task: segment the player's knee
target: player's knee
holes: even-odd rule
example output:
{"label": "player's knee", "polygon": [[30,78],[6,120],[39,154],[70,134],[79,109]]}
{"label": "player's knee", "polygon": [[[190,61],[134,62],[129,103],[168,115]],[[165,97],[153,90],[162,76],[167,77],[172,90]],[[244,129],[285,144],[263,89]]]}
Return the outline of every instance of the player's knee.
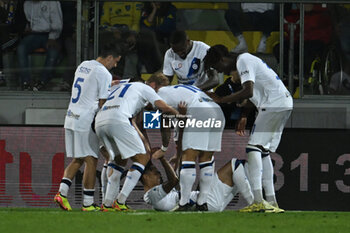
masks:
{"label": "player's knee", "polygon": [[124,169],[124,168],[113,163],[109,163],[108,166],[109,171],[108,174],[108,181],[111,182],[118,182],[120,179],[122,173],[123,175]]}
{"label": "player's knee", "polygon": [[74,158],[72,161],[72,163],[82,164],[81,165],[84,163],[84,159],[82,158]]}
{"label": "player's knee", "polygon": [[85,165],[88,166],[95,166],[96,168],[97,164],[97,158],[96,158],[92,156],[88,156],[84,158]]}
{"label": "player's knee", "polygon": [[131,167],[130,170],[136,170],[141,173],[141,176],[144,172],[145,166],[143,164],[136,162],[134,162]]}
{"label": "player's knee", "polygon": [[142,164],[143,166],[147,166],[145,165],[149,162],[150,158],[147,154],[137,154],[139,155],[135,155],[132,159],[134,163],[135,162]]}

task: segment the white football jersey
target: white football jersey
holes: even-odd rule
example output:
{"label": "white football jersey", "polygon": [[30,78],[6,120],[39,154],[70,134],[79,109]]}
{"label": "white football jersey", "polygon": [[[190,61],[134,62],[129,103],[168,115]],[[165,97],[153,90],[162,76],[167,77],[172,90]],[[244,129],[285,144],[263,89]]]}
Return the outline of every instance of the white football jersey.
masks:
{"label": "white football jersey", "polygon": [[204,71],[204,62],[203,60],[206,55],[207,51],[210,47],[206,44],[202,42],[198,41],[193,41],[193,45],[191,50],[185,59],[180,58],[171,48],[167,50],[164,59],[163,70],[163,74],[167,76],[172,76],[176,74],[178,78],[178,83],[190,85],[198,85],[204,83],[208,78]]}
{"label": "white football jersey", "polygon": [[146,203],[151,205],[155,210],[162,211],[169,211],[175,208],[179,201],[179,193],[174,189],[173,189],[168,193],[165,192],[161,184],[152,188],[145,193],[143,198]]}
{"label": "white football jersey", "polygon": [[107,99],[109,95],[109,91],[111,84],[112,76],[105,66],[95,60],[91,60],[89,61],[85,61],[80,64],[76,70],[72,90],[71,98],[67,113],[65,120],[64,128],[70,129],[78,131],[88,131],[91,126],[93,119],[95,114],[98,109],[98,103],[99,99]]}
{"label": "white football jersey", "polygon": [[188,109],[192,108],[211,107],[218,107],[220,108],[211,98],[198,88],[197,87],[192,85],[188,85],[178,84],[179,85],[167,86],[163,87],[158,90],[158,95],[169,105],[175,108],[177,108],[179,103],[182,101],[182,102],[186,102],[188,106]]}
{"label": "white football jersey", "polygon": [[107,124],[112,124],[118,122],[122,122],[129,123],[129,119],[133,117],[138,113],[150,102],[154,107],[154,102],[158,100],[162,100],[153,89],[149,86],[145,84],[138,82],[132,83],[127,83],[119,85],[115,90],[111,92],[106,102],[97,114],[95,123],[96,127],[101,126]]}
{"label": "white football jersey", "polygon": [[[152,188],[145,193],[143,198],[146,203],[151,205],[155,210],[162,211],[168,211],[172,210],[178,205],[179,201],[179,192],[174,188],[168,193],[165,192],[161,184]],[[190,197],[190,202],[192,203],[196,203],[199,192],[197,191],[192,191]]]}
{"label": "white football jersey", "polygon": [[275,72],[263,61],[259,58],[248,53],[244,53],[239,55],[237,59],[237,70],[240,76],[242,85],[245,81],[250,81],[254,82],[253,95],[249,100],[259,109],[267,108],[265,110],[274,111],[280,111],[289,110],[293,108],[293,101],[291,96],[289,92],[286,88],[283,83]]}

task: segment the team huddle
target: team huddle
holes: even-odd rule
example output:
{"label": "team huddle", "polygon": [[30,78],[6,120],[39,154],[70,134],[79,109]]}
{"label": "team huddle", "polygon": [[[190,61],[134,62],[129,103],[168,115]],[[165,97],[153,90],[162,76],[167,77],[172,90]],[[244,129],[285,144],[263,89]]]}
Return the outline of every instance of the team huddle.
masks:
{"label": "team huddle", "polygon": [[[127,199],[140,179],[144,187],[144,201],[152,206],[155,210],[168,211],[223,211],[236,194],[240,193],[248,204],[241,212],[285,212],[277,204],[274,188],[272,163],[269,153],[275,152],[279,144],[284,126],[290,115],[293,107],[292,97],[275,72],[271,69],[259,58],[248,53],[238,54],[230,53],[224,45],[217,45],[210,47],[202,42],[189,40],[184,31],[177,31],[172,34],[170,41],[171,48],[165,54],[163,72],[153,74],[145,83],[129,80],[113,81],[109,70],[116,66],[121,57],[121,50],[112,43],[103,46],[97,59],[83,62],[76,69],[71,98],[64,124],[67,157],[74,158],[65,170],[59,189],[54,200],[62,209],[70,211],[71,207],[67,198],[70,185],[80,167],[85,164],[83,180],[83,211],[128,211]],[[237,132],[242,133],[247,125],[246,113],[250,103],[258,110],[246,150],[247,161],[233,158],[215,172],[215,164],[214,153],[221,151],[221,141],[225,123],[225,117],[218,103],[231,103],[235,102],[245,109],[237,125]],[[173,166],[164,158],[170,141],[171,132],[169,127],[161,127],[162,145],[155,145],[161,148],[153,150],[141,125],[143,110],[160,110],[164,114],[180,121],[202,120],[215,119],[218,124],[207,127],[175,127],[175,140],[177,147],[177,152],[173,159]],[[243,89],[223,97],[218,97],[210,90],[218,84],[218,73],[229,75],[237,82],[241,83]],[[100,207],[94,203],[95,180],[97,161],[99,153],[103,155],[105,162],[101,175],[103,202]],[[157,158],[160,162],[167,177],[164,183],[160,171],[151,161]],[[120,182],[129,158],[133,163],[127,171],[125,180],[120,191]],[[197,175],[199,178],[199,191],[192,191]],[[168,85],[176,73],[178,85]],[[196,162],[199,168],[199,174],[197,174]]]}

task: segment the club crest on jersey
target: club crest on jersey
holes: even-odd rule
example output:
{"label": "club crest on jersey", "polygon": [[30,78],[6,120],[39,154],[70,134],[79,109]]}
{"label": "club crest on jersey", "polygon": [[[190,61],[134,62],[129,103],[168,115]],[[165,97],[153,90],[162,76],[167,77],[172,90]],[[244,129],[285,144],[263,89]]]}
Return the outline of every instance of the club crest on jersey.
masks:
{"label": "club crest on jersey", "polygon": [[160,120],[161,113],[158,109],[157,111],[145,111],[143,114],[143,128],[146,129],[160,129],[161,119]]}
{"label": "club crest on jersey", "polygon": [[174,69],[177,70],[181,69],[182,67],[182,63],[177,63],[179,64],[174,65]]}

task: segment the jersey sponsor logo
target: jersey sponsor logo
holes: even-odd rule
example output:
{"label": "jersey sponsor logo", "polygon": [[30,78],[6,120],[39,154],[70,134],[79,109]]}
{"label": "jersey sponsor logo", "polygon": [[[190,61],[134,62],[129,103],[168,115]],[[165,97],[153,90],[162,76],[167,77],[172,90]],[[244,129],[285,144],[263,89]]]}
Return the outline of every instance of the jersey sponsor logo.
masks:
{"label": "jersey sponsor logo", "polygon": [[111,106],[103,106],[101,110],[102,111],[110,110],[111,109],[119,108],[121,106],[119,105],[113,105]]}
{"label": "jersey sponsor logo", "polygon": [[80,67],[79,72],[86,74],[89,74],[91,70],[91,69],[84,67]]}
{"label": "jersey sponsor logo", "polygon": [[160,119],[161,114],[158,109],[155,113],[155,111],[145,111],[143,114],[143,125],[144,129],[160,129],[161,120]]}
{"label": "jersey sponsor logo", "polygon": [[249,74],[249,71],[247,70],[243,71],[240,73],[240,76],[242,76],[246,74]]}
{"label": "jersey sponsor logo", "polygon": [[67,112],[67,117],[69,117],[77,120],[81,117],[79,116],[81,115],[75,114],[69,109]]}
{"label": "jersey sponsor logo", "polygon": [[198,99],[200,103],[201,102],[215,102],[213,100],[209,98],[202,97]]}

